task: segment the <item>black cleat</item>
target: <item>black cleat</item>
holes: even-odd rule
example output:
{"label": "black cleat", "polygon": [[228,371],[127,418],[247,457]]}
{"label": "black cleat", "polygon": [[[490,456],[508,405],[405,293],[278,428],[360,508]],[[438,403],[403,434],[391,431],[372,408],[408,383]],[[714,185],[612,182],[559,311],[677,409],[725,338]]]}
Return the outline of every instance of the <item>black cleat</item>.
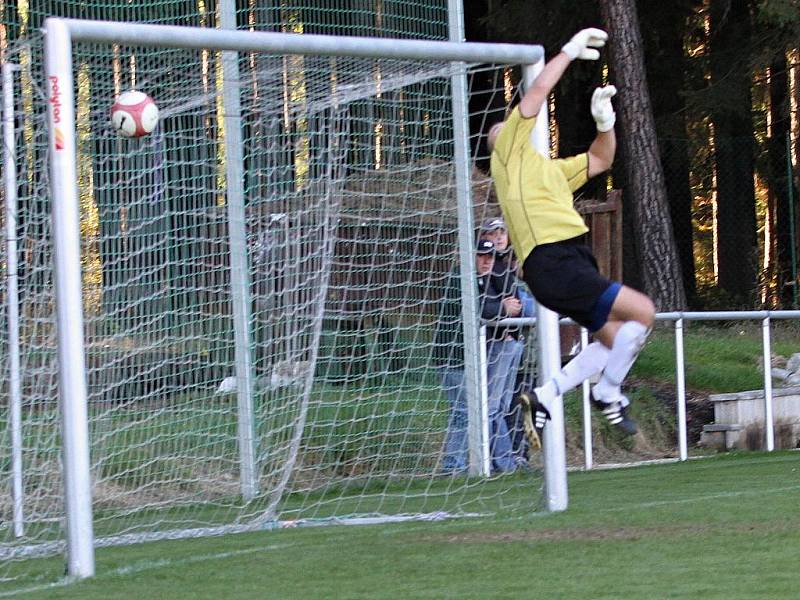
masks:
{"label": "black cleat", "polygon": [[521,393],[518,398],[519,403],[522,408],[523,424],[524,432],[530,448],[535,449],[541,449],[541,433],[547,420],[550,420],[550,415],[546,408],[539,402],[535,391],[532,390]]}
{"label": "black cleat", "polygon": [[627,435],[633,435],[637,433],[638,429],[636,422],[631,419],[627,414],[627,406],[623,406],[621,401],[618,400],[608,403],[595,399],[592,394],[591,404],[604,414],[609,423],[617,427]]}

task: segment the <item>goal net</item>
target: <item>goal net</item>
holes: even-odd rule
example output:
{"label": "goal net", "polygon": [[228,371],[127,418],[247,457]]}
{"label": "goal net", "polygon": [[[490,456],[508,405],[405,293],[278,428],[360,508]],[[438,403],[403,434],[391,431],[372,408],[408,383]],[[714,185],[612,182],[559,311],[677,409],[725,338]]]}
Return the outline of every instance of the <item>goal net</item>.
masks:
{"label": "goal net", "polygon": [[[222,52],[77,42],[73,46],[82,311],[95,546],[328,522],[439,518],[537,510],[541,500],[541,478],[536,455],[529,470],[475,477],[443,471],[442,456],[451,412],[434,341],[447,285],[459,260],[459,227],[455,148],[461,142],[453,117],[453,77],[464,75],[468,85],[503,107],[509,96],[502,65],[484,66],[425,60],[240,52],[234,69],[224,69]],[[65,549],[57,352],[47,106],[62,101],[43,71],[41,46],[35,43],[9,52],[8,61],[20,66],[13,78],[12,160],[16,170],[19,318],[14,324],[3,306],[3,340],[15,326],[19,334],[21,395],[18,423],[12,421],[10,386],[3,386],[4,424],[0,448],[0,590],[32,575],[51,578],[62,568],[55,556]],[[162,111],[158,129],[139,140],[122,138],[110,127],[109,109],[116,95],[132,87],[149,93]],[[470,223],[500,213],[492,201],[481,134],[490,116],[483,107],[468,116],[472,126]],[[21,489],[13,485],[15,458],[22,464]]]}

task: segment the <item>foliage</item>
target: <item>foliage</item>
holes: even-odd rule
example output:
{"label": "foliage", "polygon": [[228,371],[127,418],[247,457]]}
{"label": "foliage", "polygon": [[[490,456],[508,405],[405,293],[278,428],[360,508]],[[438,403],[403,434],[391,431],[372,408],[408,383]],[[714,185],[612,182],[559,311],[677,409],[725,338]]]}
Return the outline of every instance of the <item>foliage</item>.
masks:
{"label": "foliage", "polygon": [[[705,323],[686,322],[684,332],[685,373],[687,389],[715,393],[735,392],[763,388],[763,356],[761,332],[758,322],[739,322],[717,325]],[[675,361],[674,331],[660,326],[653,333],[631,372],[634,377],[674,383]],[[772,353],[787,356],[800,351],[800,340],[796,337],[797,325],[780,323],[773,325]]]}
{"label": "foliage", "polygon": [[585,0],[578,0],[570,5],[571,10],[563,10],[563,4],[553,0],[508,0],[490,4],[491,8],[481,20],[494,39],[489,41],[511,41],[521,43],[541,43],[548,51],[557,52],[573,33],[584,27],[597,26],[600,18],[596,3]]}
{"label": "foliage", "polygon": [[795,48],[800,37],[800,5],[797,0],[759,0],[756,11],[756,22],[760,27],[763,43],[759,47],[768,52],[770,48],[773,52]]}
{"label": "foliage", "polygon": [[[774,202],[776,181],[767,179],[769,158],[768,135],[780,123],[781,108],[770,105],[767,69],[788,50],[796,49],[800,33],[800,13],[796,0],[763,0],[748,2],[748,36],[721,37],[721,29],[729,25],[734,12],[729,1],[679,0],[653,10],[649,3],[638,1],[650,93],[663,148],[686,153],[689,157],[661,156],[674,162],[663,167],[668,178],[676,240],[689,241],[678,249],[683,255],[694,250],[691,259],[683,258],[682,265],[694,265],[699,294],[692,309],[780,307],[786,267],[776,264],[776,256],[789,254],[783,247],[775,251],[775,207],[768,204],[769,199]],[[575,2],[567,12],[561,3],[541,0],[532,3],[519,0],[491,2],[487,11],[479,16],[485,40],[542,43],[551,57],[572,32],[582,27],[601,25],[597,3]],[[731,259],[718,250],[735,231],[719,230],[721,211],[741,210],[741,204],[749,205],[749,191],[735,178],[740,169],[732,167],[728,174],[728,197],[719,195],[725,165],[719,165],[718,147],[731,143],[734,156],[755,155],[754,169],[758,186],[752,199],[757,220],[753,223],[748,208],[731,218],[752,224],[758,239],[758,256],[750,256],[748,269],[739,269],[742,282],[718,281],[720,264]],[[560,87],[563,97],[556,94],[556,113],[562,138],[569,143],[575,131],[583,132],[582,112],[559,108],[564,99],[575,101],[581,90],[594,84],[591,65],[576,65],[567,71]],[[733,140],[723,140],[711,124],[711,117],[740,118],[752,125]],[[743,115],[746,105],[741,102],[741,86],[746,84],[751,73],[752,113]],[[684,42],[684,54],[676,56],[669,48],[675,35]],[[711,66],[722,59],[726,67],[712,75]],[[664,136],[689,143],[672,147]],[[683,178],[688,176],[690,189],[681,188]],[[738,195],[740,208],[727,202]],[[681,196],[692,198],[684,207]]]}

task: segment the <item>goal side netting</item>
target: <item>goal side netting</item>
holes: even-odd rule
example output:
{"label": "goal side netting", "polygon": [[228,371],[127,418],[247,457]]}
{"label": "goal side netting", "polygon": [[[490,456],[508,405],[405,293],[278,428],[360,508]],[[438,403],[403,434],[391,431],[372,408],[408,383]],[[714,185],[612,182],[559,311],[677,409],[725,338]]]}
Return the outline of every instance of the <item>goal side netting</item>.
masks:
{"label": "goal side netting", "polygon": [[[308,524],[531,512],[542,505],[539,467],[512,474],[452,475],[441,462],[452,409],[443,386],[442,352],[464,352],[464,348],[437,348],[435,336],[447,290],[460,261],[456,145],[469,142],[470,224],[500,213],[492,198],[482,133],[493,116],[484,106],[505,106],[511,95],[506,66],[405,59],[239,52],[237,57],[216,50],[114,45],[76,41],[72,48],[80,241],[80,292],[94,546]],[[65,101],[44,71],[42,45],[35,42],[11,50],[14,115],[3,123],[14,135],[2,168],[15,167],[17,273],[2,284],[19,286],[19,314],[11,323],[6,302],[2,309],[3,340],[15,328],[19,339],[19,399],[3,386],[0,440],[0,587],[56,568],[30,560],[64,552],[64,495],[56,301],[54,242],[50,156],[48,106]],[[153,134],[126,140],[110,128],[109,108],[119,92],[133,88],[149,93],[162,114]],[[459,140],[453,117],[453,77],[463,77],[469,92],[489,99],[467,116],[473,135]],[[3,244],[3,265],[8,266],[8,235]],[[4,374],[10,369],[9,352],[3,352]]]}

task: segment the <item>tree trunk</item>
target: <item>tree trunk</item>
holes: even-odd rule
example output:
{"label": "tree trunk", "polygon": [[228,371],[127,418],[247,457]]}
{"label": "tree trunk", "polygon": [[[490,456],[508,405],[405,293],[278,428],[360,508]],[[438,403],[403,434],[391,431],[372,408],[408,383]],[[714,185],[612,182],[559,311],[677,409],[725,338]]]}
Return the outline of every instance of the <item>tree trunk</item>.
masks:
{"label": "tree trunk", "polygon": [[773,60],[770,69],[769,89],[770,103],[769,108],[771,129],[768,142],[769,168],[769,208],[770,216],[774,216],[774,243],[775,254],[773,258],[776,267],[769,271],[775,274],[778,298],[782,307],[790,307],[793,299],[792,276],[791,235],[788,179],[787,166],[787,142],[790,127],[788,66],[785,53]]}
{"label": "tree trunk", "polygon": [[601,0],[600,5],[604,21],[609,33],[610,62],[615,83],[620,91],[616,105],[621,124],[617,129],[625,140],[625,168],[627,176],[627,206],[638,225],[636,240],[637,255],[641,264],[645,290],[652,298],[658,310],[683,310],[686,305],[681,270],[670,217],[666,188],[655,135],[655,126],[647,87],[641,36],[636,8],[634,0]]}
{"label": "tree trunk", "polygon": [[15,43],[19,39],[20,33],[20,26],[17,0],[0,0],[0,61],[6,61],[6,53],[8,45]]}
{"label": "tree trunk", "polygon": [[718,284],[730,297],[732,301],[745,305],[752,305],[757,286],[758,252],[756,229],[753,151],[753,128],[751,112],[751,75],[744,50],[750,42],[751,19],[747,0],[714,0],[711,4],[711,22],[710,57],[711,81],[717,100],[712,107],[711,117],[714,128],[715,156],[717,191],[717,234]]}
{"label": "tree trunk", "polygon": [[[797,309],[798,305],[796,299],[800,294],[800,289],[796,289],[800,284],[797,277],[797,261],[800,254],[800,238],[797,233],[800,229],[800,221],[798,217],[800,213],[800,118],[795,118],[790,126],[792,138],[794,142],[789,150],[791,161],[790,187],[794,219],[794,238],[790,241],[794,248],[793,259],[793,269],[792,273],[794,277],[792,283],[796,291],[793,295],[793,303],[792,308]],[[791,79],[795,84],[790,91],[794,97],[790,105],[795,107],[795,116],[800,117],[800,85],[796,84],[800,81],[800,46],[795,46],[790,53],[793,75]]]}
{"label": "tree trunk", "polygon": [[[638,227],[631,210],[626,210],[624,205],[621,201],[622,219],[622,238],[621,242],[623,255],[623,282],[627,285],[636,289],[645,289],[642,266],[637,256],[636,240]],[[615,188],[622,190],[628,189],[626,169],[622,166],[622,161],[617,160],[612,170],[612,177]],[[626,156],[623,138],[618,137],[618,143],[617,156]]]}
{"label": "tree trunk", "polygon": [[[684,38],[687,27],[687,20],[693,12],[691,2],[669,2],[657,11],[641,11],[641,26],[645,39],[645,59],[661,160],[664,172],[671,219],[683,277],[683,286],[690,307],[696,303],[696,287],[692,211],[692,194],[689,178],[690,167],[686,123],[687,108],[685,96],[675,91],[685,89],[689,65],[684,56]],[[640,7],[646,6],[646,2],[639,2]]]}

